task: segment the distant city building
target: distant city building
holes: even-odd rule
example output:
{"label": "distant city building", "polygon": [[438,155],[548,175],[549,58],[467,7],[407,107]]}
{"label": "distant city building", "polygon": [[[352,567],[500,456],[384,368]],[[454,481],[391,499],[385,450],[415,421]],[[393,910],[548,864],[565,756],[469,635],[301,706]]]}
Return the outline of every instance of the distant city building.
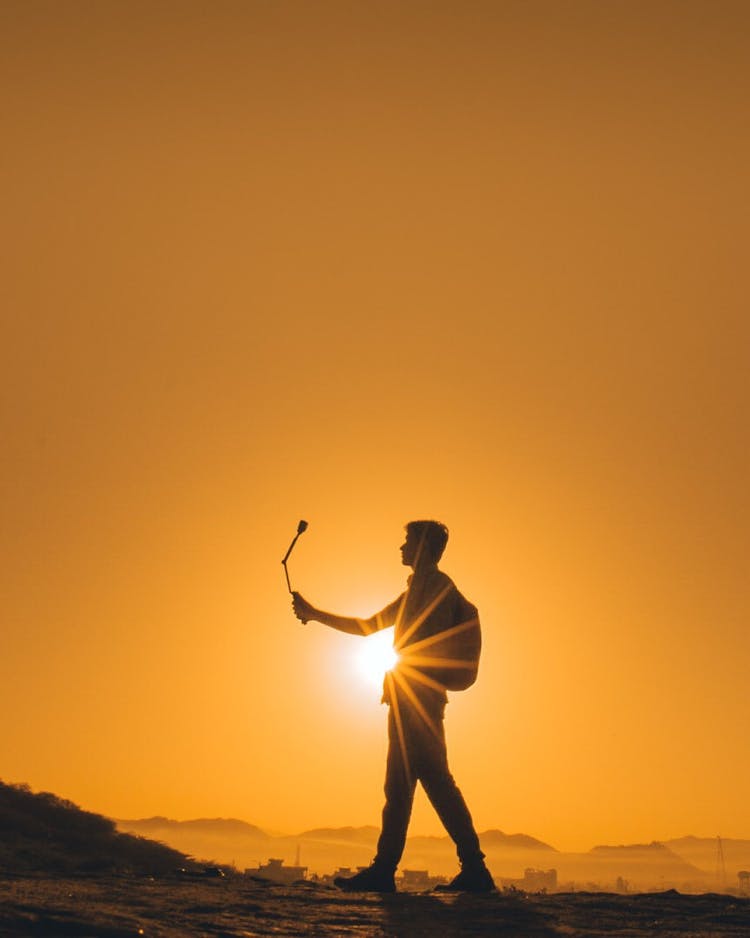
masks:
{"label": "distant city building", "polygon": [[438,876],[431,876],[427,870],[413,870],[403,869],[398,879],[398,885],[405,891],[426,891],[446,882],[446,877]]}
{"label": "distant city building", "polygon": [[521,888],[528,892],[543,892],[556,890],[557,886],[557,869],[543,870],[528,868],[524,872],[524,876],[521,884]]}
{"label": "distant city building", "polygon": [[429,876],[427,870],[411,870],[405,869],[401,871],[400,881],[404,888],[409,890],[418,889],[425,889],[429,888]]}
{"label": "distant city building", "polygon": [[315,882],[324,885],[333,885],[336,878],[341,877],[349,877],[360,871],[367,869],[367,866],[358,866],[355,870],[350,867],[338,867],[333,873],[327,874],[312,874],[310,879]]}
{"label": "distant city building", "polygon": [[750,871],[738,871],[738,885],[740,894],[745,896],[750,895]]}
{"label": "distant city building", "polygon": [[503,888],[515,889],[530,893],[551,892],[557,890],[558,880],[558,874],[556,869],[540,870],[533,868],[528,868],[524,871],[524,875],[522,879],[503,878],[499,881]]}
{"label": "distant city building", "polygon": [[284,884],[290,884],[306,878],[307,866],[284,866],[284,859],[276,858],[269,858],[268,864],[261,864],[256,868],[249,868],[245,869],[245,875],[254,876],[274,882]]}

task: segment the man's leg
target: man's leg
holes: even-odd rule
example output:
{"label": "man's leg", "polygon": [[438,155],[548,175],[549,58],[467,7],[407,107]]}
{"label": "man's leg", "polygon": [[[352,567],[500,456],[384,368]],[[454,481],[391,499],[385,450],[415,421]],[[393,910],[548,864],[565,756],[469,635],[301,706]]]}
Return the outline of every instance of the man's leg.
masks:
{"label": "man's leg", "polygon": [[378,843],[375,864],[393,872],[397,867],[403,853],[413,802],[416,784],[414,768],[410,763],[409,747],[410,727],[392,705],[389,711],[388,730],[389,742],[384,790],[386,799],[382,814],[382,828]]}
{"label": "man's leg", "polygon": [[386,801],[382,815],[382,829],[378,843],[376,856],[371,866],[350,877],[338,877],[333,881],[339,888],[348,891],[395,892],[395,872],[403,852],[416,783],[409,761],[407,745],[407,731],[392,707],[389,713],[388,731],[389,739],[385,786]]}
{"label": "man's leg", "polygon": [[481,864],[484,856],[481,850],[478,837],[466,802],[448,767],[443,721],[435,719],[436,734],[425,728],[419,749],[419,776],[426,793],[446,830],[456,844],[458,856],[462,865]]}
{"label": "man's leg", "polygon": [[455,843],[462,870],[450,885],[451,889],[482,892],[494,890],[495,886],[491,876],[484,863],[484,857],[470,813],[462,794],[449,770],[442,715],[434,723],[434,728],[425,727],[418,749],[418,774],[427,795],[447,831]]}

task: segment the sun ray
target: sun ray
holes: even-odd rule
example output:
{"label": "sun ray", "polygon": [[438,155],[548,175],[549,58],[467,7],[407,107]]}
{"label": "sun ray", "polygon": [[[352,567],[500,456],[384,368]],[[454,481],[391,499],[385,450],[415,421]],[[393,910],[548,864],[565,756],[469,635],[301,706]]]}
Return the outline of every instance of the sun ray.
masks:
{"label": "sun ray", "polygon": [[393,622],[388,622],[381,611],[369,620],[361,619],[357,620],[364,635],[368,636],[376,632],[381,631],[392,626]]}
{"label": "sun ray", "polygon": [[440,603],[448,595],[453,585],[449,583],[437,594],[435,598],[422,609],[399,639],[396,645],[396,650],[400,652],[402,648],[408,640]]}
{"label": "sun ray", "polygon": [[415,668],[411,667],[407,664],[402,659],[399,664],[399,670],[403,675],[437,691],[443,692],[447,689],[443,683],[436,679],[427,675]]}
{"label": "sun ray", "polygon": [[447,658],[436,656],[408,655],[408,660],[411,665],[415,667],[427,667],[445,669],[461,669],[474,668],[476,663],[474,660],[468,659]]}
{"label": "sun ray", "polygon": [[398,635],[405,613],[408,596],[408,588],[402,595],[398,610],[397,611],[395,619],[395,630]]}
{"label": "sun ray", "polygon": [[[448,670],[471,672],[476,671],[476,659],[468,649],[462,656],[440,653],[444,646],[457,636],[477,627],[478,617],[474,616],[464,622],[422,639],[400,649],[400,670],[419,680],[415,675],[425,669],[431,669],[444,672]],[[441,690],[447,690],[450,683],[446,678],[445,682],[435,681]],[[464,650],[459,647],[456,651]],[[429,679],[429,675],[423,675]]]}
{"label": "sun ray", "polygon": [[393,672],[389,672],[385,675],[388,687],[388,695],[391,705],[397,732],[398,741],[401,753],[406,776],[408,783],[411,784],[412,780],[411,768],[409,761],[400,709],[394,679]]}
{"label": "sun ray", "polygon": [[439,731],[435,723],[429,715],[411,686],[407,677],[396,670],[394,677],[401,687],[415,710],[436,738],[439,738]]}
{"label": "sun ray", "polygon": [[379,623],[375,625],[371,625],[369,621],[364,619],[357,619],[357,622],[364,636],[368,636],[379,630]]}
{"label": "sun ray", "polygon": [[475,616],[464,622],[421,639],[409,645],[408,649],[404,650],[410,655],[415,650],[426,648],[433,644],[453,637],[478,625],[478,618]]}

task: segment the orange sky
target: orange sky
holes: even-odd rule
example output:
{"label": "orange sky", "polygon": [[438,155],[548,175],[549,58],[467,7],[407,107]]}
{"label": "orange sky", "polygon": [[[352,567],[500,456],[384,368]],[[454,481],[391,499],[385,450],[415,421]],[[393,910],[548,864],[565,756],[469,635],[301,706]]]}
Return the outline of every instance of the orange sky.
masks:
{"label": "orange sky", "polygon": [[[114,816],[236,816],[286,832],[319,825],[379,823],[385,750],[385,710],[352,665],[357,640],[293,619],[279,562],[301,517],[311,523],[289,564],[293,581],[312,601],[344,613],[370,614],[401,591],[405,575],[397,553],[407,519],[436,516],[453,532],[442,566],[481,610],[486,645],[478,685],[450,703],[447,723],[452,766],[479,827],[527,832],[566,849],[690,834],[749,837],[748,432],[748,6],[729,2],[379,2],[55,3],[5,0],[0,11],[3,210],[1,544],[2,619],[0,773]],[[420,795],[411,831],[439,834],[439,823]]]}

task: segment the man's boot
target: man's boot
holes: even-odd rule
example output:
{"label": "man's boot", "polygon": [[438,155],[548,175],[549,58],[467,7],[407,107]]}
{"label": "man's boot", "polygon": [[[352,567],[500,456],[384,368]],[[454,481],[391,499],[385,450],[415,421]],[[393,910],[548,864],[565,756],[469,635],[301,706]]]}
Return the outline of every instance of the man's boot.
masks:
{"label": "man's boot", "polygon": [[372,865],[351,876],[346,877],[342,876],[334,878],[334,884],[343,891],[352,892],[396,893],[394,871],[373,863]]}
{"label": "man's boot", "polygon": [[436,891],[447,892],[459,892],[482,893],[493,892],[496,888],[492,876],[482,860],[463,867],[460,873],[449,883],[435,887]]}

